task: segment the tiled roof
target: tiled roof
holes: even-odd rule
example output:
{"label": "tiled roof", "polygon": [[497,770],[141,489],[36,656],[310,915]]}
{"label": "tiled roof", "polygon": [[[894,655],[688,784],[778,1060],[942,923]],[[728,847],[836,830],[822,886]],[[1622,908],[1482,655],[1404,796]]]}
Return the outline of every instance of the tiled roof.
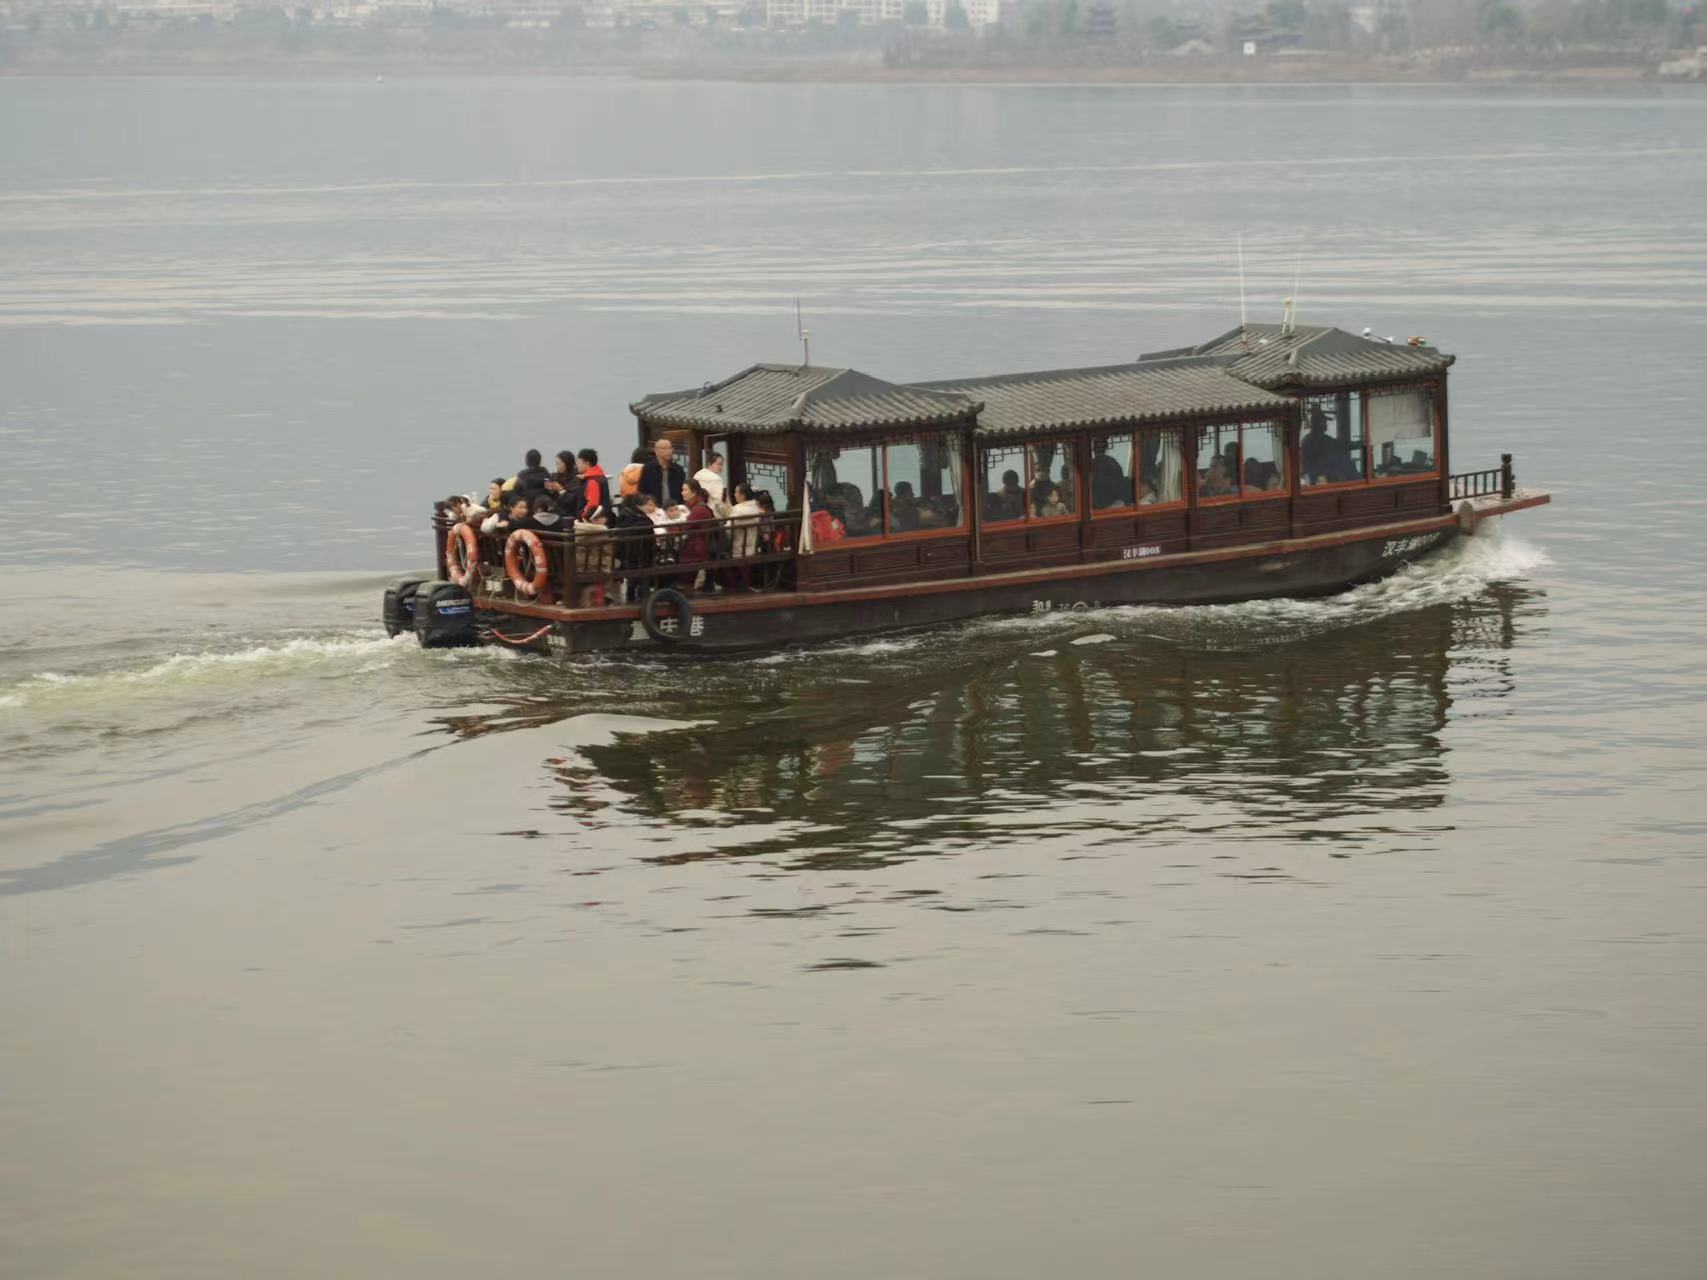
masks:
{"label": "tiled roof", "polygon": [[967,396],[889,383],[851,369],[758,364],[722,382],[687,391],[649,395],[629,406],[643,422],[703,429],[764,433],[801,429],[838,430],[907,426],[969,419],[981,406]]}
{"label": "tiled roof", "polygon": [[1329,326],[1296,326],[1290,333],[1277,324],[1251,324],[1233,330],[1197,347],[1145,356],[1145,360],[1187,354],[1211,354],[1231,357],[1230,370],[1237,377],[1260,387],[1341,385],[1442,372],[1456,359],[1431,347],[1392,343]]}
{"label": "tiled roof", "polygon": [[1187,416],[1290,408],[1291,401],[1228,375],[1225,359],[1191,356],[1102,367],[1063,369],[916,384],[932,391],[955,391],[985,402],[977,427],[980,435],[1132,423]]}

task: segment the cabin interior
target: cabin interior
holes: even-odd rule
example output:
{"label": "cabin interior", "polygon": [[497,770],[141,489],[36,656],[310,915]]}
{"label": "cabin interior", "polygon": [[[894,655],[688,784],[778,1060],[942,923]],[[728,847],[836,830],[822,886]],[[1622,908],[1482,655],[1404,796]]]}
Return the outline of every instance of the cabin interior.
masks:
{"label": "cabin interior", "polygon": [[1123,364],[896,385],[851,369],[764,364],[692,390],[647,396],[632,405],[642,446],[667,436],[691,474],[713,450],[725,456],[727,480],[770,490],[779,512],[829,511],[836,532],[811,539],[812,554],[796,556],[791,585],[804,590],[959,576],[1234,546],[1417,518],[1449,510],[1446,372],[1455,359],[1415,340],[1397,344],[1331,327],[1245,325],[1197,346],[1149,354]]}

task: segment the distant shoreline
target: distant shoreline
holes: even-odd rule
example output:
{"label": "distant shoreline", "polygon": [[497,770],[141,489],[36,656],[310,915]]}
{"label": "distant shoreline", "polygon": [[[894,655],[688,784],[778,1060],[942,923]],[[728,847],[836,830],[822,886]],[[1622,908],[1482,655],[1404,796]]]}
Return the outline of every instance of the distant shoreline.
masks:
{"label": "distant shoreline", "polygon": [[0,78],[135,78],[271,76],[282,78],[398,79],[508,77],[530,79],[605,79],[766,84],[973,85],[989,87],[1200,86],[1488,87],[1506,85],[1703,85],[1702,81],[1662,80],[1646,68],[1626,65],[1559,68],[1490,65],[1443,77],[1438,68],[1399,69],[1366,63],[1240,66],[1112,66],[892,67],[873,62],[780,61],[770,64],[728,64],[716,62],[644,62],[554,66],[466,60],[363,60],[319,57],[241,59],[190,56],[164,59],[120,58],[31,60],[0,67]]}

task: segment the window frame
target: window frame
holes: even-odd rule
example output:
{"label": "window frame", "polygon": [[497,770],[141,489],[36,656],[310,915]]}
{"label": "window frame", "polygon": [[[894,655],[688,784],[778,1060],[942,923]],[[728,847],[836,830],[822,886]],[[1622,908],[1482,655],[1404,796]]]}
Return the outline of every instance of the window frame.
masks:
{"label": "window frame", "polygon": [[[1362,467],[1363,475],[1360,479],[1299,486],[1300,497],[1374,486],[1423,482],[1440,479],[1441,433],[1443,390],[1439,380],[1411,381],[1381,384],[1320,388],[1300,398],[1301,426],[1298,465],[1302,465],[1302,438],[1308,427],[1308,411],[1313,401],[1351,394],[1359,396]],[[1420,391],[1426,395],[1431,416],[1434,464],[1430,471],[1384,476],[1374,476],[1374,459],[1368,424],[1368,401],[1377,396]]]}
{"label": "window frame", "polygon": [[[979,485],[978,496],[982,513],[982,502],[989,492],[984,486],[989,478],[983,455],[991,446],[1000,450],[1021,449],[1025,460],[1022,489],[1025,496],[1020,517],[992,522],[980,515],[980,530],[1006,531],[1038,527],[1051,527],[1081,520],[1086,486],[1077,445],[1083,433],[1064,432],[1041,436],[1018,435],[993,440],[975,441],[977,456],[973,474]],[[1064,516],[1042,517],[1032,514],[1031,492],[1035,477],[1031,470],[1036,448],[1045,445],[1057,445],[1072,463],[1073,497],[1070,511]]]}
{"label": "window frame", "polygon": [[[835,544],[837,549],[867,547],[879,544],[926,539],[971,536],[971,523],[965,488],[968,477],[966,467],[966,443],[971,435],[964,426],[938,429],[897,432],[881,436],[831,438],[820,441],[817,447],[841,450],[878,449],[881,462],[881,527],[878,532],[858,537],[851,535]],[[960,523],[953,527],[904,531],[891,531],[892,485],[889,468],[889,450],[892,445],[915,443],[932,436],[953,438],[958,447],[961,476]],[[806,447],[808,456],[814,445],[809,441]]]}
{"label": "window frame", "polygon": [[[1164,513],[1187,508],[1190,502],[1187,473],[1192,469],[1188,463],[1184,446],[1186,435],[1195,425],[1176,423],[1164,426],[1149,426],[1133,423],[1119,429],[1096,433],[1102,437],[1129,435],[1133,443],[1133,467],[1130,477],[1132,502],[1124,507],[1091,510],[1092,521],[1139,517],[1155,513]],[[1141,456],[1145,435],[1157,435],[1172,431],[1180,435],[1180,497],[1172,501],[1143,504],[1138,497],[1142,469]],[[1088,489],[1090,478],[1088,473],[1082,477],[1082,484]],[[1087,443],[1094,442],[1097,435],[1087,437]]]}
{"label": "window frame", "polygon": [[[1400,382],[1362,389],[1365,404],[1364,439],[1366,484],[1372,486],[1427,482],[1440,479],[1441,437],[1441,383],[1432,380],[1423,382]],[[1376,477],[1374,448],[1368,425],[1367,403],[1375,396],[1403,394],[1409,392],[1420,392],[1424,395],[1429,413],[1432,444],[1432,465],[1429,471]]]}
{"label": "window frame", "polygon": [[[1195,423],[1191,429],[1196,432],[1190,469],[1192,473],[1192,505],[1198,509],[1265,501],[1288,500],[1292,498],[1297,464],[1291,444],[1287,417],[1266,417],[1260,418]],[[1243,475],[1245,460],[1244,432],[1252,428],[1266,428],[1278,431],[1281,444],[1281,456],[1287,465],[1284,485],[1278,490],[1246,493]],[[1199,450],[1205,432],[1235,428],[1238,433],[1238,469],[1234,494],[1204,497],[1199,487],[1203,483],[1198,473],[1202,468],[1198,464],[1206,457]]]}

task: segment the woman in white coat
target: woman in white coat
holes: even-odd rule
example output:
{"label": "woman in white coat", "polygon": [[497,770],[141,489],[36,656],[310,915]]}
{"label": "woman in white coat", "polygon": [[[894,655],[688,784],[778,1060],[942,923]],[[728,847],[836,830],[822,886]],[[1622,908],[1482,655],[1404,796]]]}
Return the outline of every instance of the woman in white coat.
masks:
{"label": "woman in white coat", "polygon": [[[737,484],[733,490],[734,503],[729,512],[732,556],[739,559],[758,554],[762,547],[757,526],[764,515],[748,484]],[[751,588],[750,570],[744,566],[737,571],[740,586]]]}

